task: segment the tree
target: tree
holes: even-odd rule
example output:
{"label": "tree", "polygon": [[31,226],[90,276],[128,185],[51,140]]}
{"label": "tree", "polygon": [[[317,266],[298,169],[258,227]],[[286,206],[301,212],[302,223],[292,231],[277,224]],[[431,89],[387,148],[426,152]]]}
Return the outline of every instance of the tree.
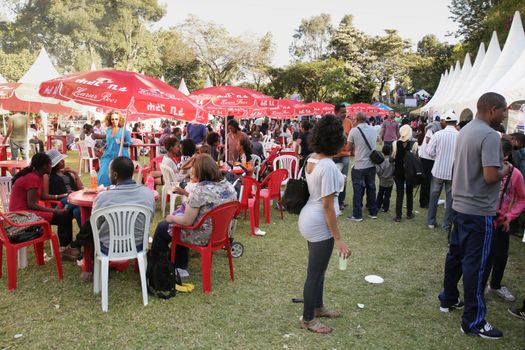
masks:
{"label": "tree", "polygon": [[393,78],[405,85],[405,88],[410,88],[410,79],[408,75],[408,71],[410,64],[409,56],[411,47],[411,41],[400,37],[396,30],[390,29],[386,29],[386,36],[376,36],[371,43],[370,50],[374,57],[374,59],[371,70],[372,77],[379,82],[379,99],[383,98],[382,97],[385,84]]}
{"label": "tree", "polygon": [[272,41],[272,37],[271,33],[266,33],[259,41],[255,43],[250,51],[250,55],[247,61],[246,66],[244,69],[244,76],[248,78],[253,85],[254,90],[260,90],[263,84],[268,82],[269,78],[269,67],[271,66],[271,62],[275,49],[275,47]]}
{"label": "tree", "polygon": [[265,87],[263,91],[270,94],[275,97],[283,98],[288,97],[293,94],[299,94],[303,101],[316,101],[339,102],[348,100],[352,92],[352,88],[353,78],[347,75],[345,69],[345,62],[331,58],[330,59],[307,62],[301,62],[295,63],[283,68],[270,68],[270,77],[271,83]]}
{"label": "tree", "polygon": [[333,29],[331,23],[331,18],[329,14],[322,13],[322,14],[306,19],[302,19],[300,26],[295,31],[293,37],[293,41],[289,49],[290,54],[293,62],[304,61],[310,61],[322,59],[328,55],[328,48]]}
{"label": "tree", "polygon": [[27,50],[21,50],[20,52],[7,54],[1,51],[0,52],[0,74],[7,80],[11,82],[15,82],[19,80],[23,75],[30,67],[31,63],[36,59],[36,55],[32,54]]}
{"label": "tree", "polygon": [[441,43],[435,35],[430,34],[425,36],[418,42],[416,54],[411,55],[409,59],[410,67],[408,73],[412,81],[412,85],[418,89],[424,89],[431,93],[435,92],[441,75],[452,62],[452,46],[446,43]]}

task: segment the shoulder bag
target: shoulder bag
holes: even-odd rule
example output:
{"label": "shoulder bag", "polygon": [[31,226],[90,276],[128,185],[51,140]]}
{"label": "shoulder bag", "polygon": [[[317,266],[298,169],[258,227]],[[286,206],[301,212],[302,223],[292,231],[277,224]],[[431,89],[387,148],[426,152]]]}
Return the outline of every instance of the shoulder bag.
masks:
{"label": "shoulder bag", "polygon": [[380,152],[375,149],[372,149],[372,148],[369,143],[362,130],[358,127],[357,128],[361,134],[366,144],[370,151],[371,151],[369,156],[372,163],[379,165],[383,162],[385,158],[384,157]]}

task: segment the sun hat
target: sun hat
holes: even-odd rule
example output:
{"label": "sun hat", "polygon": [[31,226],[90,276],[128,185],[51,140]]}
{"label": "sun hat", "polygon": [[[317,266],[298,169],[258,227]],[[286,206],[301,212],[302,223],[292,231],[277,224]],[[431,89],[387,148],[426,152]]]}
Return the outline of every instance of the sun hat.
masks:
{"label": "sun hat", "polygon": [[402,126],[399,131],[400,136],[399,139],[400,141],[405,142],[409,141],[412,137],[412,132],[413,134],[412,128],[407,124],[406,124]]}
{"label": "sun hat", "polygon": [[68,157],[65,155],[61,153],[58,150],[54,149],[50,149],[52,150],[48,150],[46,153],[49,157],[51,159],[51,163],[52,167],[54,167],[62,160]]}
{"label": "sun hat", "polygon": [[458,120],[457,116],[454,111],[455,110],[447,110],[444,115],[444,119],[446,122],[450,122],[454,121],[457,122]]}

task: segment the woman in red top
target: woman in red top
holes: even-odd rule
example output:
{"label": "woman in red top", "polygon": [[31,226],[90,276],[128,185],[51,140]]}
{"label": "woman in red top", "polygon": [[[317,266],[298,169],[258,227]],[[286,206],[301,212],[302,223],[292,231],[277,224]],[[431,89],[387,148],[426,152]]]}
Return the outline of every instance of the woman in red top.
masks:
{"label": "woman in red top", "polygon": [[61,255],[65,258],[75,259],[79,257],[80,251],[69,246],[72,239],[72,217],[67,209],[51,208],[46,207],[39,204],[39,200],[56,200],[56,195],[42,195],[43,174],[50,174],[51,170],[51,161],[48,155],[44,153],[37,153],[32,157],[30,165],[19,172],[13,177],[12,182],[13,186],[10,198],[9,211],[27,211],[35,213],[53,225],[57,225],[60,244]]}

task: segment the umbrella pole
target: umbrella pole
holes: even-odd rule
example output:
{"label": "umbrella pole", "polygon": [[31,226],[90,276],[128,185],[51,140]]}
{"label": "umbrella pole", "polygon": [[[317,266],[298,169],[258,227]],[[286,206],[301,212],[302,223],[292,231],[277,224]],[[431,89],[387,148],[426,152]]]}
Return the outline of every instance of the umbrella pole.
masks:
{"label": "umbrella pole", "polygon": [[224,148],[225,152],[224,157],[226,163],[228,160],[228,153],[227,136],[227,130],[228,132],[227,125],[227,116],[225,116],[224,119],[224,136],[225,134],[224,141]]}
{"label": "umbrella pole", "polygon": [[129,106],[126,110],[125,116],[125,120],[121,137],[120,142],[119,152],[118,156],[122,156],[124,141],[125,136],[126,132],[127,121],[129,109]]}

